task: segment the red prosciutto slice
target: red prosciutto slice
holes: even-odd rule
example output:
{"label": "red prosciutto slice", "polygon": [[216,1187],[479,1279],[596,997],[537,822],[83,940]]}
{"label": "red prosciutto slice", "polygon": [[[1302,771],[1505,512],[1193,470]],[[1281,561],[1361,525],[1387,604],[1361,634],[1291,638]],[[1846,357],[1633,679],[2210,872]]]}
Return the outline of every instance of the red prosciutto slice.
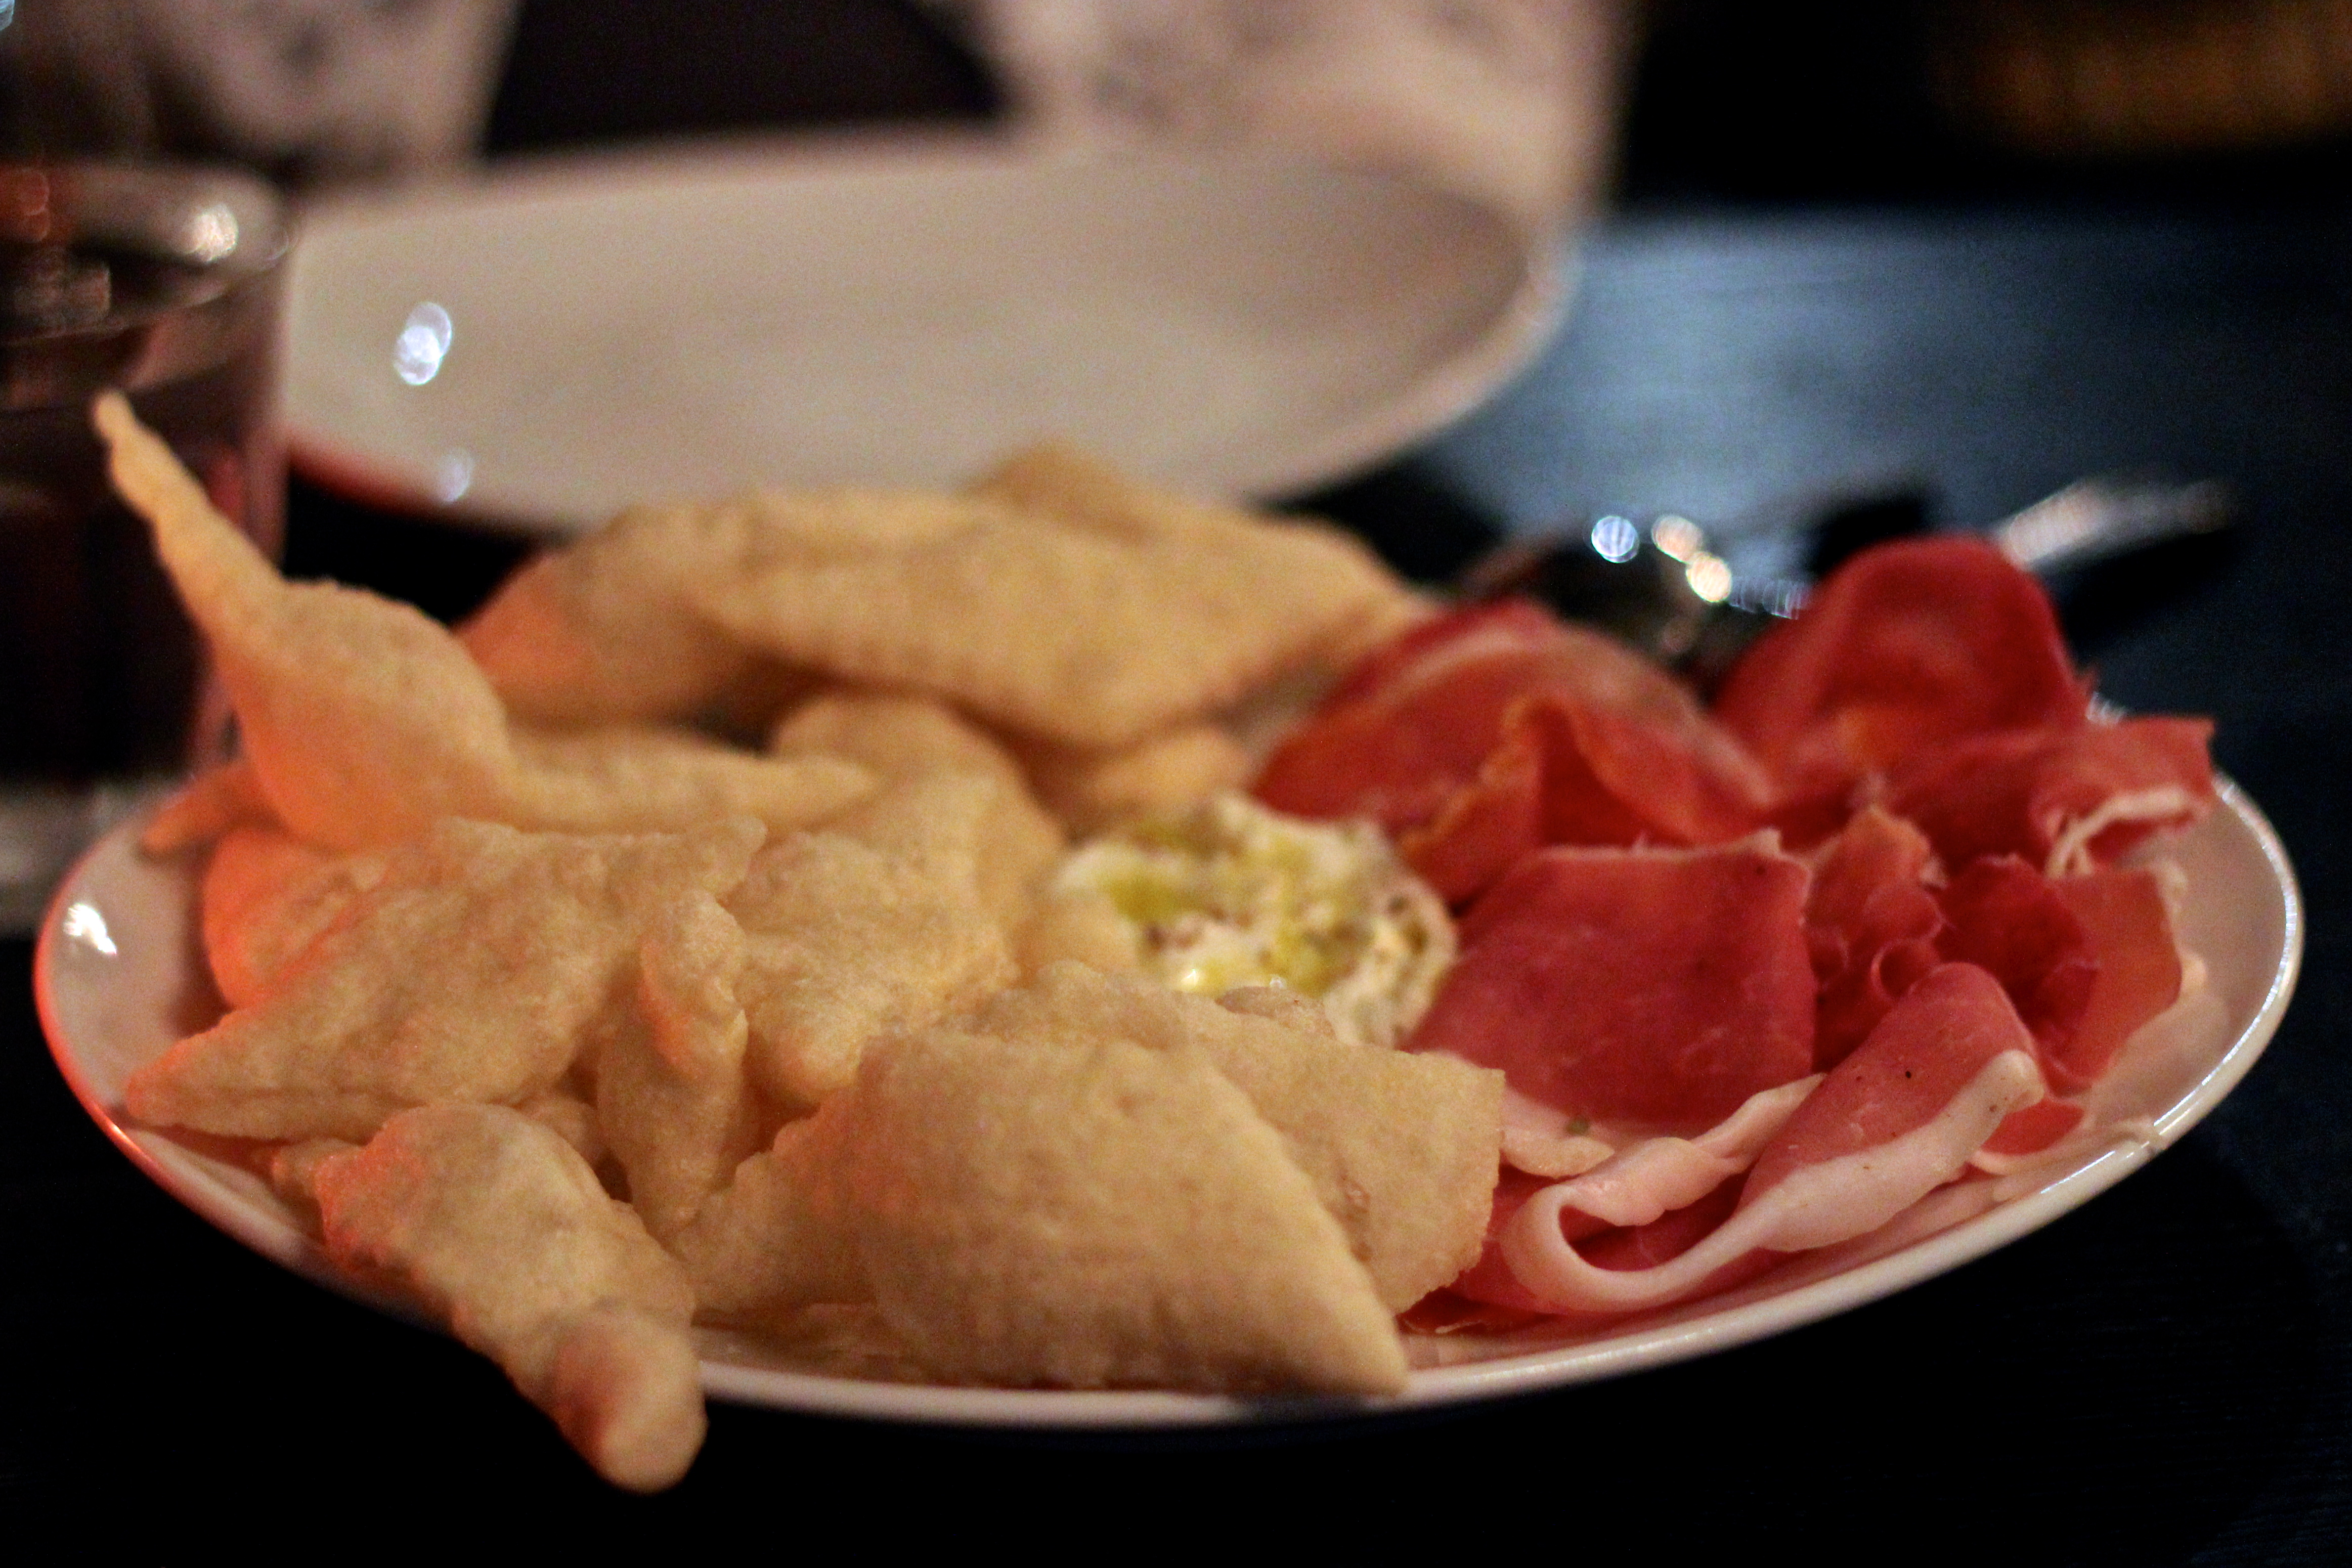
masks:
{"label": "red prosciutto slice", "polygon": [[2105,865],[2157,830],[2190,824],[2208,812],[2217,797],[2207,748],[2212,727],[2206,720],[2158,717],[2067,729],[2015,730],[1974,736],[1927,750],[1893,771],[1888,808],[1921,826],[1948,866],[1960,868],[1980,856],[2015,854],[2057,877]]}
{"label": "red prosciutto slice", "polygon": [[1943,961],[1935,943],[1946,922],[1944,913],[1925,880],[1934,860],[1931,847],[1916,827],[1876,807],[1865,807],[1817,855],[1805,914],[1807,939],[1820,987],[1815,1028],[1814,1066],[1824,1069],[1844,1059],[1916,979]]}
{"label": "red prosciutto slice", "polygon": [[1545,848],[1526,858],[1471,909],[1460,925],[1462,953],[1411,1041],[1412,1049],[1442,1050],[1503,1070],[1517,1092],[1571,1115],[1689,1133],[1720,1122],[1750,1096],[1811,1072],[1814,979],[1801,921],[1808,875],[1802,864],[1762,841],[1698,850]]}
{"label": "red prosciutto slice", "polygon": [[1789,802],[1839,796],[1854,782],[1894,766],[1925,747],[1990,730],[2077,727],[2084,722],[2087,690],[2072,668],[2046,595],[2040,584],[1980,540],[1947,537],[1889,543],[1856,556],[1823,583],[1797,618],[1763,637],[1736,667],[1717,702],[1717,715],[1777,777]]}
{"label": "red prosciutto slice", "polygon": [[1761,770],[1674,679],[1607,637],[1564,624],[1522,600],[1473,606],[1419,627],[1366,661],[1322,710],[1276,748],[1255,785],[1258,797],[1277,809],[1312,817],[1370,816],[1395,835],[1407,859],[1451,900],[1465,901],[1541,844],[1707,843],[1740,837],[1761,822],[1769,790]]}
{"label": "red prosciutto slice", "polygon": [[1633,1139],[1599,1164],[1560,1183],[1506,1167],[1496,1190],[1483,1258],[1453,1285],[1454,1293],[1493,1306],[1539,1310],[1538,1303],[1517,1280],[1498,1251],[1498,1236],[1519,1208],[1538,1192],[1550,1191],[1563,1235],[1600,1268],[1650,1267],[1695,1245],[1729,1213],[1738,1194],[1738,1180],[1820,1081],[1808,1077],[1752,1096],[1725,1121],[1690,1139],[1666,1136]]}
{"label": "red prosciutto slice", "polygon": [[2097,974],[2077,1028],[2064,1047],[2046,1053],[2043,1069],[2059,1093],[2076,1093],[2102,1077],[2130,1037],[2179,999],[2184,973],[2162,885],[2155,871],[2132,868],[2105,870],[2057,879],[2053,885],[2085,929],[2097,959]]}
{"label": "red prosciutto slice", "polygon": [[2044,1093],[2031,1039],[1997,981],[1973,965],[1948,963],[1913,985],[1866,1040],[1800,1105],[1749,1169],[1731,1215],[1690,1247],[1649,1268],[1609,1268],[1579,1250],[1563,1221],[1570,1183],[1555,1184],[1528,1196],[1499,1228],[1495,1248],[1524,1298],[1553,1311],[1622,1312],[1643,1310],[1713,1289],[1731,1271],[1759,1267],[1761,1256],[1815,1248],[1866,1235],[1957,1175],[2004,1121]]}
{"label": "red prosciutto slice", "polygon": [[2056,883],[2017,858],[2008,856],[1974,861],[1937,896],[1948,922],[1937,943],[1945,959],[1979,966],[2000,982],[2041,1052],[2044,1065],[2065,1055],[2077,1035],[2100,973],[2101,961],[2091,935]]}
{"label": "red prosciutto slice", "polygon": [[[1750,1170],[1739,1209],[1773,1208],[1785,1216],[1773,1229],[1784,1250],[1821,1246],[1868,1231],[1959,1173],[1969,1156],[2010,1113],[2042,1098],[2043,1089],[2031,1037],[1996,978],[1978,966],[1955,963],[1939,967],[1913,986],[1872,1035],[1791,1116]],[[1911,1148],[1895,1145],[1924,1133]]]}
{"label": "red prosciutto slice", "polygon": [[1317,713],[1289,734],[1268,759],[1254,792],[1274,808],[1309,817],[1368,816],[1392,833],[1428,821],[1455,792],[1473,782],[1500,737],[1505,715],[1517,700],[1573,658],[1564,627],[1533,604],[1514,600],[1473,606],[1423,623],[1366,658]]}

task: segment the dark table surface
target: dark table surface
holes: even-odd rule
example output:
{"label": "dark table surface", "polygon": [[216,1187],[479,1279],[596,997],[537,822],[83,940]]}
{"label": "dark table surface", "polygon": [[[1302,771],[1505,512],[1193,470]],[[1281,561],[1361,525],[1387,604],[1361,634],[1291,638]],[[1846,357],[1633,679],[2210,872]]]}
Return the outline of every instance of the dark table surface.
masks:
{"label": "dark table surface", "polygon": [[[2244,509],[2234,538],[2083,584],[2066,612],[2108,695],[2133,709],[2214,714],[2218,758],[2275,822],[2302,877],[2310,931],[2301,989],[2267,1057],[2206,1124],[2108,1194],[2007,1249],[1881,1303],[1742,1350],[1618,1381],[1417,1419],[1168,1441],[1021,1437],[863,1424],[717,1406],[704,1455],[681,1487],[648,1500],[602,1488],[492,1368],[445,1340],[352,1305],[254,1257],[150,1185],[82,1116],[46,1057],[29,998],[25,943],[0,952],[0,1520],[73,1523],[95,1553],[168,1561],[205,1540],[268,1541],[315,1552],[467,1547],[478,1510],[501,1533],[573,1545],[744,1531],[771,1551],[818,1550],[806,1532],[850,1508],[864,1542],[1006,1540],[1100,1552],[1102,1513],[1139,1542],[1487,1545],[1505,1530],[1566,1562],[1597,1552],[1794,1545],[1817,1561],[2310,1563],[2352,1561],[2352,1062],[2347,1062],[2347,773],[2352,763],[2352,219],[2328,210],[1977,206],[1963,210],[1648,209],[1592,236],[1568,326],[1536,365],[1488,406],[1383,470],[1315,498],[1424,571],[1442,571],[1488,530],[1605,510],[1682,510],[1730,531],[1769,530],[1828,495],[1917,486],[1946,524],[1980,523],[2084,473],[2132,470],[2226,479]],[[513,543],[366,513],[297,481],[289,561],[461,612],[515,559]]]}

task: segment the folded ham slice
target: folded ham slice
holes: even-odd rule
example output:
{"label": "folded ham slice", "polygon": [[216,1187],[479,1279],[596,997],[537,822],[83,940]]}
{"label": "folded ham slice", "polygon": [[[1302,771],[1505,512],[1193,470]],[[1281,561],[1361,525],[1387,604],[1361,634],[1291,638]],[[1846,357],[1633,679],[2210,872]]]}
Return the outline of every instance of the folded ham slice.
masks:
{"label": "folded ham slice", "polygon": [[2055,882],[2019,858],[2007,856],[1974,860],[1936,896],[1948,922],[1936,945],[1946,959],[1978,965],[2000,982],[2045,1060],[2068,1050],[2080,1026],[2102,965],[2091,936]]}
{"label": "folded ham slice", "polygon": [[2070,728],[2011,730],[1977,735],[1927,749],[1906,759],[1890,773],[1887,806],[1922,827],[1948,867],[1957,869],[1981,856],[2014,853],[2057,877],[2105,866],[2159,829],[2187,826],[2209,812],[2217,796],[2207,745],[2213,726],[2204,719],[2152,717]]}
{"label": "folded ham slice", "polygon": [[1815,1068],[1832,1068],[1852,1052],[1916,980],[1943,961],[1935,944],[1947,921],[1927,879],[1934,867],[1933,848],[1916,826],[1876,807],[1865,807],[1816,853],[1803,919],[1819,988],[1814,1048]]}
{"label": "folded ham slice", "polygon": [[1462,953],[1408,1047],[1446,1052],[1502,1070],[1517,1092],[1576,1118],[1667,1131],[1692,1133],[1724,1121],[1750,1096],[1811,1072],[1814,980],[1801,921],[1808,872],[1767,837],[1696,850],[1547,848],[1530,855],[1471,909],[1459,926]]}
{"label": "folded ham slice", "polygon": [[1499,1230],[1495,1248],[1530,1302],[1558,1312],[1628,1312],[1664,1304],[1721,1283],[1726,1271],[1755,1264],[1755,1255],[1818,1248],[1869,1233],[1955,1176],[2009,1116],[2042,1097],[2044,1088],[2031,1037],[1993,976],[1969,964],[1947,964],[1916,984],[1865,1041],[1796,1108],[1749,1169],[1730,1217],[1668,1260],[1647,1268],[1612,1268],[1580,1251],[1570,1237],[1582,1215],[1572,1206],[1581,1178],[1547,1187],[1529,1197]]}
{"label": "folded ham slice", "polygon": [[2049,600],[2039,584],[1980,539],[1943,537],[1889,543],[1857,555],[1822,584],[1797,619],[1761,638],[1735,668],[1718,700],[1716,714],[1776,776],[1786,801],[1841,797],[1851,784],[1891,768],[1924,747],[1992,730],[2078,727],[2085,722],[2088,689],[2072,668]]}
{"label": "folded ham slice", "polygon": [[1255,786],[1258,797],[1277,809],[1315,817],[1370,816],[1395,836],[1405,858],[1453,902],[1465,902],[1541,844],[1710,843],[1740,837],[1760,825],[1769,802],[1769,780],[1679,681],[1606,636],[1564,624],[1532,604],[1513,600],[1470,606],[1420,627],[1365,661],[1322,709],[1274,752]]}

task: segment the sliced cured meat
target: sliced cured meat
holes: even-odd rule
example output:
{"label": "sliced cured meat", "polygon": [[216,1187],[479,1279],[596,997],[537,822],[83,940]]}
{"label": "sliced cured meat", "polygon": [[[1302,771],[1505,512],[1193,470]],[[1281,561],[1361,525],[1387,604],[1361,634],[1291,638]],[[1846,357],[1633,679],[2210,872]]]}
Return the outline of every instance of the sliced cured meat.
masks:
{"label": "sliced cured meat", "polygon": [[[1737,1179],[1728,1179],[1688,1205],[1643,1225],[1603,1232],[1579,1245],[1579,1254],[1598,1269],[1619,1272],[1653,1269],[1685,1256],[1722,1225],[1735,1211],[1741,1184]],[[1702,1291],[1722,1290],[1772,1266],[1779,1258],[1759,1248],[1715,1269],[1702,1283]]]}
{"label": "sliced cured meat", "polygon": [[2071,1051],[2100,973],[2101,962],[2091,935],[2056,883],[2014,856],[1976,859],[1936,896],[1948,922],[1936,945],[1947,960],[1978,965],[1999,981],[2036,1044],[2044,1068]]}
{"label": "sliced cured meat", "polygon": [[1376,695],[1404,674],[1447,648],[1446,658],[1484,658],[1515,644],[1538,647],[1548,643],[1559,620],[1534,601],[1523,598],[1503,598],[1465,605],[1419,623],[1359,660],[1333,691],[1328,702],[1337,705]]}
{"label": "sliced cured meat", "polygon": [[[1486,1307],[1550,1315],[1560,1310],[1520,1283],[1500,1251],[1500,1237],[1522,1208],[1549,1184],[1544,1179],[1505,1168],[1501,1174],[1494,1195],[1484,1251],[1479,1260],[1448,1287],[1452,1293]],[[1562,1210],[1559,1220],[1566,1241],[1583,1240],[1607,1228],[1604,1222],[1571,1210]]]}
{"label": "sliced cured meat", "polygon": [[[1786,1231],[1793,1245],[1825,1246],[1827,1241],[1796,1239],[1813,1228],[1839,1232],[1829,1240],[1865,1232],[1958,1173],[1967,1158],[2011,1112],[2042,1097],[2043,1086],[2033,1058],[2032,1039],[1994,976],[1972,964],[1952,963],[1936,969],[1911,988],[1870,1038],[1798,1109],[1751,1169],[1740,1207],[1756,1206],[1800,1173],[1816,1173],[1850,1157],[1885,1149],[1929,1126],[1948,1109],[1964,1101],[1985,1116],[1983,1126],[1948,1161],[1925,1151],[1908,1169],[1897,1173],[1898,1161],[1881,1161],[1884,1170],[1857,1188],[1877,1187],[1885,1212],[1852,1210],[1868,1196],[1835,1197],[1833,1206],[1853,1211],[1844,1220],[1816,1213]],[[2022,1069],[1997,1094],[1967,1100],[1969,1086],[2011,1054],[2023,1058]],[[1922,1183],[1910,1196],[1895,1203],[1886,1189]],[[1849,1223],[1874,1215],[1867,1225]]]}
{"label": "sliced cured meat", "polygon": [[2009,1117],[2043,1094],[2029,1036],[1996,980],[1970,964],[1947,964],[1914,984],[1866,1041],[1802,1102],[1749,1170],[1731,1217],[1667,1261],[1639,1268],[1604,1268],[1580,1252],[1561,1222],[1560,1183],[1530,1195],[1498,1229],[1496,1249],[1526,1297],[1559,1312],[1633,1311],[1713,1289],[1731,1270],[1761,1267],[1759,1256],[1816,1248],[1867,1234],[1955,1176]]}
{"label": "sliced cured meat", "polygon": [[1517,1282],[1499,1252],[1498,1236],[1521,1206],[1539,1193],[1548,1194],[1564,1237],[1577,1242],[1596,1267],[1620,1268],[1651,1266],[1687,1249],[1731,1211],[1742,1174],[1821,1079],[1813,1076],[1752,1096],[1728,1119],[1694,1138],[1657,1137],[1636,1140],[1574,1179],[1549,1184],[1538,1176],[1507,1168],[1496,1186],[1483,1258],[1452,1287],[1456,1293],[1495,1306],[1540,1310],[1537,1299]]}
{"label": "sliced cured meat", "polygon": [[1802,864],[1761,840],[1698,850],[1547,848],[1531,855],[1471,908],[1459,928],[1464,951],[1411,1041],[1412,1049],[1444,1050],[1502,1070],[1517,1092],[1577,1117],[1689,1133],[1724,1120],[1750,1096],[1811,1072],[1814,981],[1801,921],[1808,876]]}
{"label": "sliced cured meat", "polygon": [[1417,628],[1359,668],[1337,696],[1276,751],[1256,782],[1255,794],[1275,808],[1314,817],[1370,816],[1396,835],[1408,859],[1453,900],[1467,900],[1529,849],[1544,843],[1707,843],[1739,837],[1758,826],[1769,803],[1769,780],[1679,682],[1609,637],[1561,623],[1522,601],[1471,607]]}
{"label": "sliced cured meat", "polygon": [[1980,540],[1948,536],[1892,543],[1859,554],[1824,582],[1795,620],[1764,637],[1737,666],[1721,693],[1716,712],[1778,778],[1790,801],[1833,795],[1857,780],[1890,768],[1925,746],[1992,730],[2079,726],[2084,722],[2088,691],[2073,668],[2046,595],[2040,584]]}
{"label": "sliced cured meat", "polygon": [[2217,796],[2207,747],[2212,725],[2203,719],[2151,717],[2067,729],[2015,730],[1973,736],[1925,751],[1893,771],[1887,805],[1921,826],[1948,866],[1957,868],[1982,855],[2018,854],[2054,876],[2083,872],[2109,862],[2159,829],[2190,824],[2209,811]]}
{"label": "sliced cured meat", "polygon": [[2182,994],[2183,970],[2162,883],[2156,872],[2143,868],[2115,868],[2056,879],[2053,886],[2084,928],[2097,959],[2097,974],[2077,1028],[2064,1047],[2046,1052],[2042,1066],[2054,1089],[2061,1093],[2077,1092],[2101,1078],[2131,1036],[2175,1003]]}
{"label": "sliced cured meat", "polygon": [[1925,879],[1933,863],[1932,847],[1916,826],[1873,805],[1856,814],[1815,858],[1805,914],[1807,939],[1820,989],[1816,1016],[1814,1066],[1831,1068],[1857,1047],[1910,984],[1943,960],[1934,944],[1946,918]]}
{"label": "sliced cured meat", "polygon": [[1396,840],[1401,858],[1448,903],[1459,907],[1500,879],[1524,857],[1545,843],[1545,763],[1540,710],[1531,715],[1521,706],[1470,784],[1454,791],[1430,822],[1400,831]]}
{"label": "sliced cured meat", "polygon": [[1518,699],[1551,681],[1573,678],[1580,660],[1639,666],[1646,681],[1664,679],[1633,655],[1596,634],[1569,629],[1533,604],[1514,600],[1471,606],[1424,623],[1363,661],[1318,712],[1291,732],[1269,757],[1254,792],[1275,809],[1314,817],[1368,816],[1392,832],[1428,821],[1456,791],[1473,782],[1501,737],[1505,717]]}
{"label": "sliced cured meat", "polygon": [[2023,1107],[2009,1115],[1979,1151],[1978,1160],[1989,1155],[2011,1158],[2037,1153],[2056,1143],[2082,1122],[2085,1112],[2079,1103],[2048,1097]]}

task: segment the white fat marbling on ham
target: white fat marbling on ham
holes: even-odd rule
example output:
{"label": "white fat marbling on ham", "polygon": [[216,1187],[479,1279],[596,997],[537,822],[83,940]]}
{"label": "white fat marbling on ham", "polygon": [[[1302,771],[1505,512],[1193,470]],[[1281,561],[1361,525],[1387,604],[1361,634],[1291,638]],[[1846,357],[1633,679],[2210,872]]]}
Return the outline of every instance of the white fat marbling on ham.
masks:
{"label": "white fat marbling on ham", "polygon": [[1581,1121],[1507,1086],[1504,1092],[1501,1152],[1505,1163],[1528,1174],[1559,1179],[1578,1176],[1608,1161],[1615,1152],[1615,1144],[1587,1131],[1576,1131]]}
{"label": "white fat marbling on ham", "polygon": [[2074,1168],[2097,1149],[2160,1142],[2155,1113],[2185,1096],[2210,1065],[2210,1041],[2226,1029],[2226,1003],[2210,988],[2202,959],[2183,950],[2183,992],[2173,1006],[2137,1031],[2105,1076],[2074,1101],[2084,1107],[2083,1120],[2075,1130],[2042,1150],[2009,1156],[1980,1149],[1969,1161],[1976,1169],[2004,1179],[2000,1198],[2032,1190],[2052,1172]]}
{"label": "white fat marbling on ham", "polygon": [[1726,1180],[1748,1169],[1822,1078],[1815,1075],[1750,1096],[1729,1118],[1691,1139],[1658,1135],[1622,1142],[1614,1154],[1557,1188],[1559,1208],[1578,1210],[1615,1227],[1643,1225],[1702,1198]]}
{"label": "white fat marbling on ham", "polygon": [[2202,804],[2187,787],[2168,784],[2111,795],[2090,812],[2077,817],[2059,821],[2051,831],[2051,845],[2043,872],[2049,878],[2084,874],[2097,868],[2091,845],[2108,828],[2121,825],[2140,823],[2174,824],[2194,819]]}
{"label": "white fat marbling on ham", "polygon": [[1827,1246],[1873,1231],[1961,1172],[1970,1157],[2008,1115],[2042,1095],[2043,1079],[2029,1051],[2011,1048],[1994,1057],[1931,1120],[1888,1142],[1798,1168],[1746,1205],[1695,1247],[1664,1264],[1640,1270],[1604,1270],[1586,1261],[1565,1238],[1559,1221],[1572,1181],[1539,1191],[1513,1217],[1498,1238],[1503,1255],[1519,1282],[1556,1311],[1627,1312],[1663,1304],[1696,1291],[1717,1270],[1756,1250],[1797,1251]]}

